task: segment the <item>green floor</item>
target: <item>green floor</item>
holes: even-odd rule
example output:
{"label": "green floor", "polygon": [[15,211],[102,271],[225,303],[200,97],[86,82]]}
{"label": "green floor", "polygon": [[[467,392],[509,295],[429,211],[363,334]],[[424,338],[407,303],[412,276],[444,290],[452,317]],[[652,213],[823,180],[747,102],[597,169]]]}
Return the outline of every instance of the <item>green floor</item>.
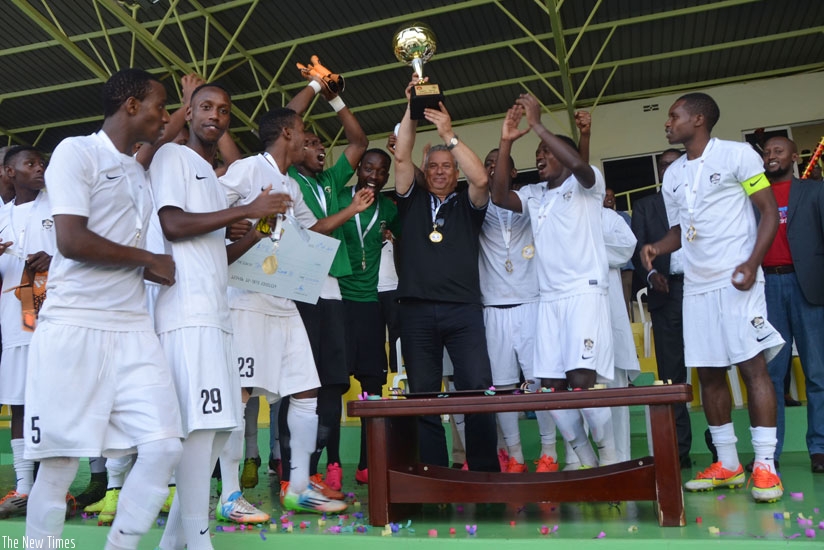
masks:
{"label": "green floor", "polygon": [[[357,531],[366,513],[367,489],[354,484],[358,428],[346,427],[343,434],[344,491],[351,491],[357,499],[344,518],[333,517],[320,524],[318,516],[307,514],[292,516],[293,532],[286,532],[280,525],[281,510],[277,497],[277,479],[267,475],[265,466],[260,469],[260,485],[245,493],[249,501],[272,514],[275,523],[242,531],[218,532],[213,522],[213,543],[216,549],[261,548],[325,548],[334,543],[336,550],[371,548],[390,545],[394,548],[470,544],[475,548],[499,548],[504,540],[508,546],[537,547],[548,543],[583,549],[587,547],[637,549],[643,544],[651,548],[689,548],[722,544],[726,547],[786,548],[788,544],[824,547],[824,495],[824,475],[811,474],[807,455],[795,444],[781,458],[782,477],[785,487],[785,498],[777,503],[755,505],[746,489],[685,494],[687,526],[679,528],[659,528],[651,502],[627,502],[616,505],[602,504],[546,503],[515,506],[501,504],[433,506],[425,507],[423,513],[402,522],[397,533],[385,537],[381,528],[369,528],[363,533]],[[98,527],[95,519],[76,518],[67,522],[63,537],[72,541],[65,548],[103,548],[107,527]],[[16,518],[0,522],[0,548],[23,547],[24,519]],[[804,426],[804,408],[788,412],[789,441],[804,440],[798,425]],[[527,442],[537,439],[535,421],[525,420],[522,424],[526,454],[535,450]],[[702,437],[694,440],[693,457],[701,467],[709,463]],[[159,524],[142,540],[141,549],[155,549],[163,531]],[[0,487],[8,487],[14,482],[11,465],[0,466]],[[89,478],[85,460],[72,491],[80,492]],[[645,455],[646,440],[638,434],[633,437],[633,455]],[[749,459],[745,424],[740,430],[742,460]],[[260,429],[260,443],[264,450],[268,444],[268,430]],[[703,429],[700,412],[693,415],[698,436]],[[799,515],[812,520],[812,526],[801,525]],[[633,417],[633,426],[644,421],[637,412]],[[736,411],[736,425],[740,429],[741,411]],[[812,528],[815,538],[809,538],[804,532]],[[477,527],[474,535],[469,535],[467,528]],[[301,529],[300,522],[308,522],[308,527]]]}

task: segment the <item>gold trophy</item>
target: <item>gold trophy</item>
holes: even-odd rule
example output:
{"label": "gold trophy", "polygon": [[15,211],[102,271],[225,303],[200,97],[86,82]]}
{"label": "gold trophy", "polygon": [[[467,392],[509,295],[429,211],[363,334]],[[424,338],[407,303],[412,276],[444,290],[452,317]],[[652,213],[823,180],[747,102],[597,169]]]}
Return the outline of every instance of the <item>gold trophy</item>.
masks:
{"label": "gold trophy", "polygon": [[421,82],[413,87],[411,92],[410,109],[412,119],[417,120],[425,119],[423,112],[425,108],[439,109],[439,102],[445,101],[438,84],[423,83],[423,66],[432,56],[436,50],[436,38],[431,28],[422,23],[413,23],[402,28],[395,33],[393,40],[394,54],[398,60],[411,65]]}

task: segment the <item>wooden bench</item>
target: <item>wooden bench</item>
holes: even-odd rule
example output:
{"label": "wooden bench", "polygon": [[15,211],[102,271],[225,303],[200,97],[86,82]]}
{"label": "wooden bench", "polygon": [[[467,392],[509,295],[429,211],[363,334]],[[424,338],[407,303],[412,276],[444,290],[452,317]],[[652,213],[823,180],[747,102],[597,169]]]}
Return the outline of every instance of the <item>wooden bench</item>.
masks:
{"label": "wooden bench", "polygon": [[[673,404],[689,402],[692,398],[691,386],[685,384],[549,393],[478,395],[450,395],[446,397],[418,397],[395,399],[352,401],[348,402],[348,415],[361,417],[366,426],[369,476],[368,507],[370,525],[379,526],[403,520],[418,512],[422,503],[473,503],[488,502],[521,503],[551,501],[559,502],[652,500],[656,502],[660,526],[685,526],[685,518]],[[648,456],[604,467],[566,472],[513,474],[464,471],[419,463],[418,458],[417,416],[425,415],[486,413],[648,404],[652,429],[651,438],[654,457]]]}

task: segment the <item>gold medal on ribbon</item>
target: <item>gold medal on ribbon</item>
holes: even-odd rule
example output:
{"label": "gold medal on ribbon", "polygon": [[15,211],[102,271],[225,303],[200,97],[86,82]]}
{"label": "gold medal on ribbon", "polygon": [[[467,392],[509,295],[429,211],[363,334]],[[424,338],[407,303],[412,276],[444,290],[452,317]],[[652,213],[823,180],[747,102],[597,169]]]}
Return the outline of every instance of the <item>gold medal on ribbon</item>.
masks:
{"label": "gold medal on ribbon", "polygon": [[690,225],[686,233],[686,238],[688,242],[692,242],[695,238],[697,234],[697,232],[694,226]]}
{"label": "gold medal on ribbon", "polygon": [[263,261],[262,265],[262,269],[266,275],[272,275],[277,272],[278,264],[277,256],[273,253],[272,255],[266,257]]}
{"label": "gold medal on ribbon", "polygon": [[522,250],[522,257],[528,260],[533,258],[535,254],[535,247],[531,244],[524,246]]}
{"label": "gold medal on ribbon", "polygon": [[443,241],[443,234],[438,231],[438,225],[433,223],[433,231],[429,235],[429,240],[434,243],[439,243]]}
{"label": "gold medal on ribbon", "polygon": [[507,272],[508,273],[512,273],[514,269],[513,266],[513,265],[510,259],[507,259],[505,263],[505,268]]}

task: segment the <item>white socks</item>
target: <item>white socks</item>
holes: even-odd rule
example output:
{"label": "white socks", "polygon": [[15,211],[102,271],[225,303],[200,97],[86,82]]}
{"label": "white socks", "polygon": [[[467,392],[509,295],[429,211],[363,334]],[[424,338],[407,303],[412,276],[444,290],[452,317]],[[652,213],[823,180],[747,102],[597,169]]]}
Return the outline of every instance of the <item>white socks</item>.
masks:
{"label": "white socks", "polygon": [[220,502],[225,504],[233,493],[241,491],[239,477],[239,468],[243,458],[245,431],[245,415],[247,404],[243,404],[244,412],[243,419],[243,423],[230,432],[228,440],[219,455],[222,484],[222,490]]}
{"label": "white socks", "polygon": [[502,412],[496,414],[499,427],[502,433],[509,456],[515,459],[520,464],[524,464],[524,458],[521,443],[518,419],[518,412]]}
{"label": "white socks", "polygon": [[13,439],[10,441],[13,457],[13,463],[16,476],[16,491],[20,494],[24,494],[28,495],[31,491],[34,480],[34,461],[23,458],[24,448],[24,439],[19,439]]}
{"label": "white socks", "polygon": [[555,422],[549,410],[542,410],[540,411],[535,411],[541,440],[541,456],[546,455],[557,461],[557,454],[556,445],[557,439]]}
{"label": "white socks", "polygon": [[182,446],[178,438],[153,441],[139,446],[136,460],[118,499],[118,511],[108,535],[106,550],[136,550],[141,537],[151,528],[168,494],[168,481],[181,456]]}
{"label": "white socks", "polygon": [[26,537],[35,541],[31,547],[48,548],[50,541],[49,537],[59,538],[63,530],[66,511],[66,496],[70,486],[76,475],[79,465],[79,458],[49,458],[41,460],[37,481],[29,494],[26,519]]}
{"label": "white socks", "polygon": [[750,427],[753,448],[755,456],[754,459],[754,467],[761,463],[769,467],[772,473],[776,473],[774,458],[774,454],[777,442],[776,434],[777,432],[777,427]]}
{"label": "white socks", "polygon": [[[126,478],[130,471],[134,463],[136,456],[133,454],[106,460],[106,467],[108,474],[108,489],[121,488],[124,486]],[[176,462],[172,465],[172,469],[176,466]]]}
{"label": "white socks", "polygon": [[[712,441],[716,448],[719,461],[724,468],[734,472],[740,464],[736,448],[737,438],[734,431],[734,425],[731,423],[720,426],[708,426],[712,437]],[[775,443],[773,441],[773,451]],[[772,436],[775,437],[775,431]]]}
{"label": "white socks", "polygon": [[617,463],[616,447],[611,412],[609,408],[602,407],[600,408],[585,408],[580,411],[589,426],[592,437],[598,448],[599,460],[599,465],[603,466]]}
{"label": "white socks", "polygon": [[310,456],[315,450],[317,439],[318,420],[317,411],[317,398],[298,399],[290,396],[287,420],[291,436],[290,442],[291,450],[291,467],[289,487],[288,491],[293,494],[300,494],[309,487],[309,466]]}
{"label": "white socks", "polygon": [[570,443],[581,464],[588,467],[598,467],[598,461],[593,450],[583,426],[583,419],[581,415],[581,411],[577,409],[552,410],[550,411],[558,429],[566,441]]}

